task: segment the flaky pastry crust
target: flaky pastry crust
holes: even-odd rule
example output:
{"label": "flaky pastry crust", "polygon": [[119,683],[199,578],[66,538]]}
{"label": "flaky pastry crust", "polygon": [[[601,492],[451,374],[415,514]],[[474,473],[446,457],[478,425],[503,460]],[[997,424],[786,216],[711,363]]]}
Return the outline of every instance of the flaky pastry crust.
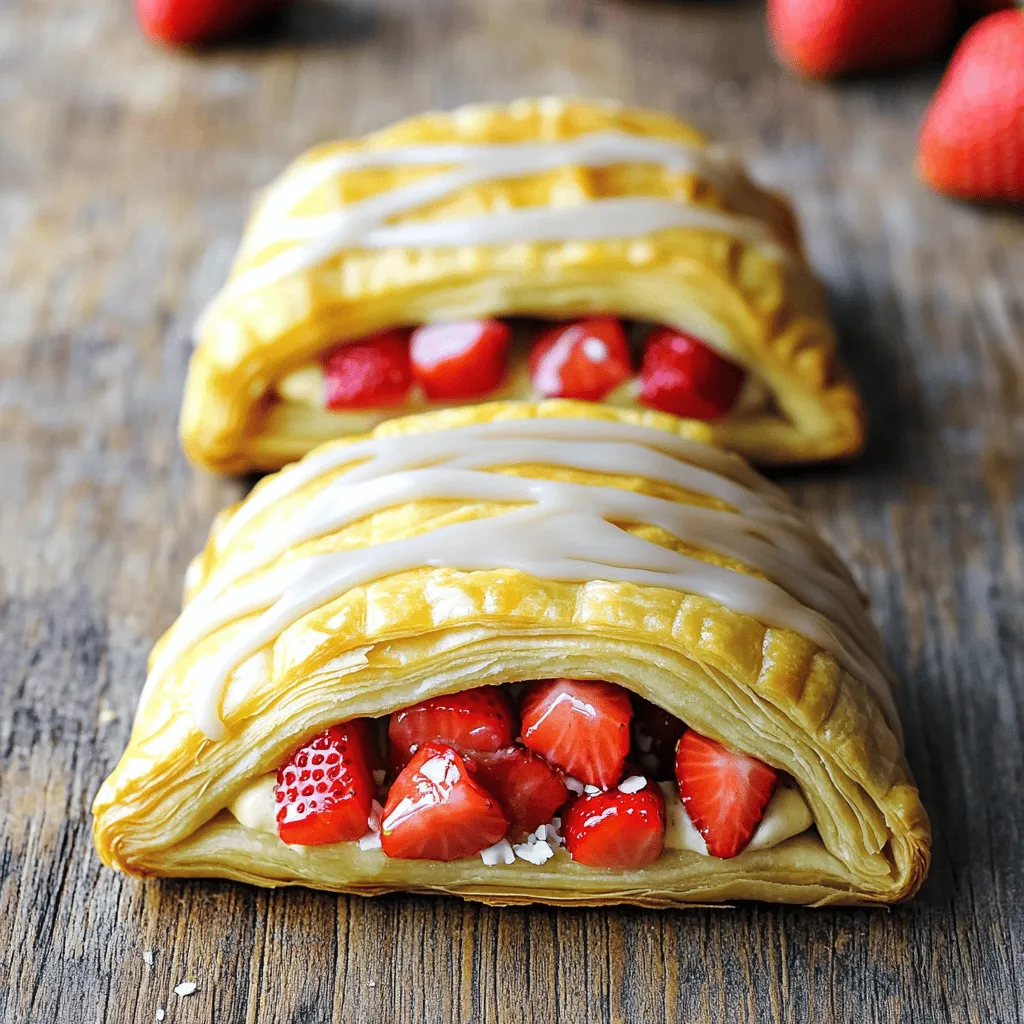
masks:
{"label": "flaky pastry crust", "polygon": [[[653,586],[601,581],[562,583],[511,570],[463,571],[420,567],[356,587],[302,615],[230,677],[220,709],[227,737],[211,740],[197,725],[190,704],[214,657],[238,636],[247,618],[229,622],[177,660],[140,703],[129,747],[94,803],[96,847],[105,863],[135,875],[220,876],[267,886],[295,884],[362,894],[401,890],[444,892],[494,903],[538,902],[587,905],[622,902],[661,906],[757,899],[806,904],[894,902],[914,894],[928,871],[930,828],[897,738],[871,689],[818,645],[788,629],[769,627],[703,596]],[[487,869],[477,857],[446,864],[399,861],[347,844],[298,850],[241,825],[224,810],[253,779],[274,770],[296,747],[334,722],[358,716],[382,716],[432,695],[478,686],[554,676],[610,679],[662,706],[697,730],[773,764],[796,780],[813,814],[815,830],[771,848],[722,861],[684,851],[666,851],[655,864],[636,873],[586,869],[561,854],[541,867],[519,862]],[[639,424],[684,437],[705,438],[705,429],[660,414],[623,412],[582,403],[491,404],[390,421],[373,432],[375,437],[408,437],[475,424],[548,417]],[[315,478],[235,530],[231,524],[241,505],[222,513],[188,575],[186,601],[190,603],[278,532],[344,471]],[[287,552],[278,565],[315,553],[351,551],[499,513],[489,502],[430,499],[390,507]],[[600,478],[603,485],[691,504],[716,502],[639,475]],[[641,524],[628,529],[666,548],[745,572],[742,566]],[[493,471],[542,479],[587,481],[588,473],[545,464],[530,464]],[[155,661],[180,627],[173,626],[153,651]],[[238,592],[235,582],[216,599],[228,603]],[[259,483],[250,502],[278,478]],[[300,462],[278,476],[303,472]]]}

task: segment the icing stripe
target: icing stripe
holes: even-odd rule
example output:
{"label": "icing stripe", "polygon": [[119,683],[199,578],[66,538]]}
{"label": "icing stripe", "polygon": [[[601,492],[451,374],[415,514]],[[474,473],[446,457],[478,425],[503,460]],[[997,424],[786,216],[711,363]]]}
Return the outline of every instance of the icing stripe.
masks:
{"label": "icing stripe", "polygon": [[[883,647],[847,572],[780,493],[738,460],[709,447],[665,433],[613,422],[539,418],[480,424],[429,434],[373,438],[321,451],[257,490],[215,540],[225,568],[215,571],[176,622],[147,680],[147,692],[204,638],[243,616],[255,616],[209,662],[193,697],[196,722],[212,738],[223,734],[219,706],[232,671],[300,618],[358,586],[425,565],[464,571],[517,569],[539,578],[578,583],[606,580],[664,587],[704,596],[769,625],[794,630],[832,653],[844,668],[868,682],[895,731],[899,729]],[[332,533],[375,512],[417,499],[450,498],[509,506],[488,518],[442,526],[425,533],[353,550],[307,556],[280,563],[277,559],[305,541]],[[689,505],[613,487],[499,474],[484,467],[535,463],[659,480],[728,502],[735,511]],[[632,535],[616,523],[657,525],[681,541],[732,557],[767,579],[720,567]],[[340,473],[282,523],[260,526],[253,521],[290,495],[335,471]],[[249,527],[268,534],[253,548],[229,552]]]}
{"label": "icing stripe", "polygon": [[[679,227],[726,233],[760,246],[771,257],[782,261],[792,256],[756,215],[764,200],[739,167],[718,148],[694,146],[671,140],[610,131],[590,133],[572,139],[503,144],[440,144],[334,153],[286,172],[257,211],[241,251],[250,257],[270,244],[290,246],[263,263],[247,268],[230,280],[213,305],[323,262],[346,249],[492,245],[514,242],[636,238]],[[466,189],[490,181],[537,174],[572,166],[601,167],[624,163],[655,164],[675,172],[692,173],[716,185],[739,213],[722,212],[681,200],[624,197],[594,200],[568,206],[546,206],[496,212],[477,217],[396,224],[388,222]],[[333,177],[355,170],[407,166],[437,167],[436,173],[316,216],[295,216],[294,207]]]}

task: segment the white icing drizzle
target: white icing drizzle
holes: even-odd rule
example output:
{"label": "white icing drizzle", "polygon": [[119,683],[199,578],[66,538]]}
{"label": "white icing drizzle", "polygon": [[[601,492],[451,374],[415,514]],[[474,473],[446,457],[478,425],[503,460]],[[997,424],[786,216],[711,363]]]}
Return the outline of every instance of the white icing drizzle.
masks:
{"label": "white icing drizzle", "polygon": [[[144,697],[172,667],[206,637],[243,616],[254,616],[213,656],[194,695],[195,720],[211,739],[225,735],[219,709],[226,683],[236,668],[304,615],[362,585],[415,568],[434,567],[465,571],[516,569],[540,578],[567,582],[616,581],[667,588],[702,595],[771,626],[792,629],[833,653],[841,665],[870,684],[895,731],[899,729],[883,648],[847,572],[778,491],[735,458],[708,446],[663,432],[610,421],[538,418],[490,422],[426,434],[373,438],[322,450],[258,488],[215,540],[225,565],[208,578],[177,621],[150,673]],[[430,497],[510,505],[489,518],[446,525],[418,535],[356,549],[278,560],[304,541],[324,536],[379,510]],[[614,487],[504,475],[484,468],[534,463],[662,481],[728,502],[736,511],[691,506]],[[338,473],[300,509],[290,510],[287,520],[260,531],[259,544],[224,560],[224,552],[254,520],[290,494],[329,473]],[[678,539],[718,552],[764,574],[764,579],[704,562],[632,535],[616,523],[647,524],[663,528]]]}
{"label": "white icing drizzle", "polygon": [[[468,218],[388,223],[429,204],[485,182],[537,174],[568,166],[602,167],[623,163],[656,164],[674,172],[693,173],[716,185],[737,209],[755,211],[757,191],[733,160],[716,147],[700,147],[672,140],[604,130],[565,140],[544,140],[503,144],[429,144],[336,153],[299,166],[284,175],[258,210],[243,244],[243,252],[252,255],[271,243],[289,247],[232,278],[216,301],[257,289],[291,274],[316,265],[347,249],[492,245],[514,242],[633,238],[680,227],[723,232],[761,247],[770,257],[784,261],[792,256],[761,219],[741,213],[727,213],[680,200],[635,197],[605,198],[573,204],[500,211]],[[297,217],[293,210],[304,198],[333,177],[355,170],[406,166],[437,167],[437,172],[321,215]]]}

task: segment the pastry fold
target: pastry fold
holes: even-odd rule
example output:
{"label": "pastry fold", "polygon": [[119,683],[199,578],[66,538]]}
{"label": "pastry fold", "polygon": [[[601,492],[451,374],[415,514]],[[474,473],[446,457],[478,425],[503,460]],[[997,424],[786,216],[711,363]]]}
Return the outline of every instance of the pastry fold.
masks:
{"label": "pastry fold", "polygon": [[[128,749],[94,801],[94,840],[104,863],[133,874],[225,877],[267,886],[298,884],[365,895],[397,890],[444,892],[495,903],[676,905],[754,899],[807,904],[892,902],[910,896],[921,884],[929,863],[930,828],[904,757],[884,653],[849,574],[780,493],[737,458],[709,445],[707,429],[660,414],[624,412],[584,402],[485,404],[390,421],[366,437],[333,443],[257,485],[246,501],[218,516],[206,548],[189,567],[184,613],[155,647]],[[284,763],[291,751],[332,724],[359,716],[381,717],[431,696],[475,687],[553,677],[608,679],[663,707],[701,733],[759,758],[790,776],[812,813],[813,829],[768,849],[746,851],[728,861],[668,848],[649,868],[626,872],[582,867],[561,851],[545,864],[483,865],[480,856],[447,863],[393,860],[352,843],[298,849],[242,824],[227,810],[246,788]]]}
{"label": "pastry fold", "polygon": [[[710,425],[714,441],[762,464],[796,463],[853,455],[863,446],[864,416],[857,390],[839,362],[823,289],[806,263],[792,209],[784,199],[753,184],[739,165],[688,125],[668,115],[590,101],[549,98],[421,115],[365,137],[321,146],[301,157],[258,199],[228,281],[199,321],[179,425],[184,449],[196,463],[227,473],[279,468],[329,439],[362,433],[381,421],[431,406],[415,389],[400,407],[335,411],[282,397],[279,383],[341,344],[396,326],[501,317],[563,320],[597,313],[686,331],[746,371],[757,401],[742,403]],[[541,399],[520,364],[490,399]],[[637,408],[637,389],[623,388],[606,398],[610,404]]]}

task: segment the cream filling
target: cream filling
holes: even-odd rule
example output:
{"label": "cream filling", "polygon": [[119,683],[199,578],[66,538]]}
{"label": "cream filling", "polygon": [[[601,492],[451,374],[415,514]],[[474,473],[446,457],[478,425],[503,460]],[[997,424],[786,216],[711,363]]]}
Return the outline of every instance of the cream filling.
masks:
{"label": "cream filling", "polygon": [[[810,810],[798,789],[787,786],[779,786],[771,799],[759,824],[745,850],[757,850],[768,849],[807,830],[813,823]],[[677,786],[671,782],[663,782],[658,784],[664,796],[666,825],[665,848],[685,850],[709,856],[706,842],[693,823],[680,797]]]}
{"label": "cream filling", "polygon": [[[810,811],[799,789],[780,785],[767,806],[763,817],[745,850],[761,850],[773,847],[807,830],[814,823]],[[276,835],[275,798],[276,773],[270,773],[254,779],[227,808],[242,826],[251,830]],[[705,841],[693,824],[679,796],[677,787],[671,782],[663,782],[658,784],[664,796],[666,825],[665,848],[690,851],[705,856],[709,856]],[[361,842],[360,849],[370,849]]]}

